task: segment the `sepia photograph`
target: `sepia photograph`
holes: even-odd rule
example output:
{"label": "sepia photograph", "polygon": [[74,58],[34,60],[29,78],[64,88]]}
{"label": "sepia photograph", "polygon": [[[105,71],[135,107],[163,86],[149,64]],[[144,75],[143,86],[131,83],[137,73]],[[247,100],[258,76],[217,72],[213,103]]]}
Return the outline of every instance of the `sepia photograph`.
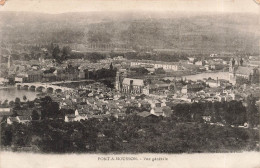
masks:
{"label": "sepia photograph", "polygon": [[89,167],[100,168],[106,167],[125,168],[168,167],[175,168],[260,168],[260,12],[260,0],[83,0],[0,0],[0,168],[85,168]]}

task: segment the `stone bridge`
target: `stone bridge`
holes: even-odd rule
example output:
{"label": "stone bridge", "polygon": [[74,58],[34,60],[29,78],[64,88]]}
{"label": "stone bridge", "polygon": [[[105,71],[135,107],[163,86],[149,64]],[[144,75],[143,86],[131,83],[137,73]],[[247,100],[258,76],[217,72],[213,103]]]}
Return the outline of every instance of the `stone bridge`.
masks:
{"label": "stone bridge", "polygon": [[65,87],[57,86],[52,84],[46,83],[16,83],[16,87],[19,89],[23,89],[36,91],[47,92],[58,92],[56,93],[67,91],[71,91],[74,89]]}

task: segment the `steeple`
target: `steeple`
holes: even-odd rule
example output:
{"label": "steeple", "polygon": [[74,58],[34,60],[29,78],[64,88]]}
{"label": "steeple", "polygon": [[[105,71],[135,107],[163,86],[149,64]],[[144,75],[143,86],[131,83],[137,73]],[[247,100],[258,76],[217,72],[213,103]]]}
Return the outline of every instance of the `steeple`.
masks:
{"label": "steeple", "polygon": [[243,66],[243,60],[241,56],[240,62],[240,66]]}
{"label": "steeple", "polygon": [[8,58],[8,62],[7,66],[8,70],[10,69],[11,65],[11,55],[9,55]]}
{"label": "steeple", "polygon": [[232,64],[231,64],[233,68],[235,65],[235,60],[236,59],[232,58]]}

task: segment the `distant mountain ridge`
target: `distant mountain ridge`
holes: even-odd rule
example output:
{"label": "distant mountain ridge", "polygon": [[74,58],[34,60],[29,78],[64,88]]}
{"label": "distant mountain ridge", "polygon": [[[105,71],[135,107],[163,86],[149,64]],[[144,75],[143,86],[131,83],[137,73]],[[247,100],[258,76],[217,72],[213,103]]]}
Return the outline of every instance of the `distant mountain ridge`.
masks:
{"label": "distant mountain ridge", "polygon": [[163,48],[176,50],[182,52],[200,53],[223,52],[239,52],[252,53],[259,52],[259,39],[260,35],[259,28],[259,18],[257,14],[243,14],[239,13],[235,14],[229,13],[218,14],[212,13],[201,13],[155,12],[100,12],[78,13],[48,14],[40,13],[18,12],[0,12],[0,26],[1,42],[8,44],[32,44],[61,43],[70,45],[89,45],[92,43],[102,43],[125,44],[131,48],[136,47]]}

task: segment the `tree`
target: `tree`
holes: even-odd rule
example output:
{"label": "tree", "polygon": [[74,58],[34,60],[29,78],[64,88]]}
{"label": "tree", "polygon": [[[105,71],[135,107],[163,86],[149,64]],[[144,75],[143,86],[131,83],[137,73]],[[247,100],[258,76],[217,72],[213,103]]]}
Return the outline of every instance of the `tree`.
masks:
{"label": "tree", "polygon": [[59,113],[59,104],[57,102],[53,102],[51,98],[52,97],[47,96],[41,99],[41,115],[44,120],[44,118],[55,117],[53,118],[57,117],[57,116]]}
{"label": "tree", "polygon": [[247,105],[246,110],[247,115],[247,119],[249,126],[253,126],[251,127],[258,125],[259,123],[259,112],[256,106],[256,98],[255,98],[251,95],[249,96],[248,96],[246,101]]}
{"label": "tree", "polygon": [[14,101],[10,101],[9,104],[9,106],[14,106]]}
{"label": "tree", "polygon": [[52,52],[52,58],[56,60],[58,62],[60,62],[60,58],[59,53],[60,55],[60,49],[58,44],[57,46],[55,46]]}
{"label": "tree", "polygon": [[164,69],[162,68],[157,68],[159,69],[155,69],[155,74],[165,74],[166,73]]}
{"label": "tree", "polygon": [[61,61],[67,60],[66,59],[70,56],[71,52],[71,48],[69,46],[65,46],[62,48],[62,52]]}
{"label": "tree", "polygon": [[3,106],[7,106],[8,104],[8,100],[6,99],[2,104]]}
{"label": "tree", "polygon": [[229,124],[239,125],[243,125],[245,122],[246,110],[242,103],[243,102],[234,101],[230,101],[229,103],[228,101],[228,105],[227,110],[224,116],[225,117],[225,121]]}
{"label": "tree", "polygon": [[25,102],[27,99],[27,98],[24,94],[23,99]]}
{"label": "tree", "polygon": [[18,98],[15,98],[15,103],[20,103],[20,98],[16,97]]}
{"label": "tree", "polygon": [[1,145],[7,146],[11,145],[13,137],[13,133],[11,128],[9,127],[4,127],[0,126],[2,127],[1,136],[1,143],[2,143]]}
{"label": "tree", "polygon": [[136,72],[137,75],[147,75],[149,72],[146,68],[142,67],[138,67],[136,68],[132,68],[132,70]]}
{"label": "tree", "polygon": [[37,111],[35,110],[32,111],[32,117],[31,115],[32,119],[33,120],[39,120],[40,117]]}
{"label": "tree", "polygon": [[20,98],[16,98],[15,101],[14,105],[15,105],[14,109],[21,109],[20,103],[20,101],[21,103]]}

